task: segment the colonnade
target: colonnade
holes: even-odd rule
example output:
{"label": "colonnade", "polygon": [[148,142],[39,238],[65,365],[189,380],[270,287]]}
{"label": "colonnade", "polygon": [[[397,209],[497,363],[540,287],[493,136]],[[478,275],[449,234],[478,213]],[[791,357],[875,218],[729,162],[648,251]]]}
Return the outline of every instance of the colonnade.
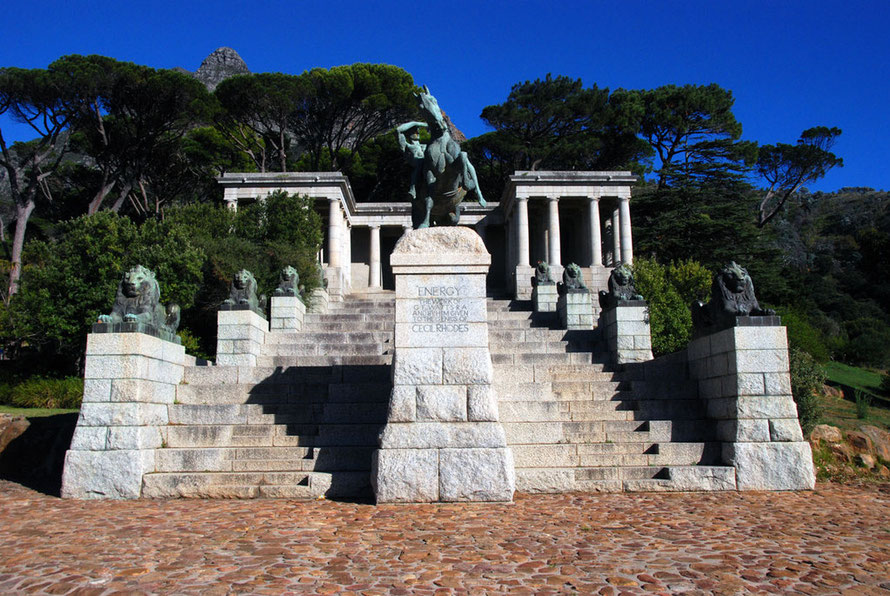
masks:
{"label": "colonnade", "polygon": [[[629,197],[617,197],[617,204],[612,211],[610,221],[613,242],[612,255],[609,262],[605,262],[602,247],[603,228],[600,215],[600,197],[585,197],[588,204],[587,213],[587,228],[589,232],[589,263],[593,266],[614,266],[619,263],[632,264],[633,257],[632,229],[630,220]],[[537,197],[516,197],[515,202],[515,212],[512,220],[516,238],[517,266],[531,267],[530,252],[528,202]],[[552,267],[562,266],[559,208],[560,196],[541,197],[547,201],[547,262]]]}

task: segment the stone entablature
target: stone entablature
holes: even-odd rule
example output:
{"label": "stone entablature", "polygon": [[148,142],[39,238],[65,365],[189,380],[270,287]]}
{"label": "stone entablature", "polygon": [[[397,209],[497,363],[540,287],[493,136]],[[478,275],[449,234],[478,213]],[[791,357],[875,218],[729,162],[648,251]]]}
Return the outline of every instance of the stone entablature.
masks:
{"label": "stone entablature", "polygon": [[[531,280],[535,263],[540,260],[550,264],[554,276],[558,278],[565,264],[576,261],[581,267],[588,286],[594,291],[605,288],[609,269],[620,262],[632,263],[633,253],[629,202],[632,188],[638,178],[626,171],[587,172],[519,171],[510,178],[500,202],[489,202],[485,208],[474,202],[461,204],[461,225],[475,227],[494,259],[489,283],[522,299],[531,298]],[[325,242],[319,256],[327,279],[330,299],[337,302],[350,291],[380,288],[392,289],[392,275],[388,265],[388,256],[397,239],[411,227],[412,204],[408,202],[378,203],[357,202],[347,178],[339,172],[303,172],[299,173],[228,173],[217,179],[224,189],[224,202],[235,210],[239,201],[258,200],[279,189],[315,198],[316,208],[325,220]]]}

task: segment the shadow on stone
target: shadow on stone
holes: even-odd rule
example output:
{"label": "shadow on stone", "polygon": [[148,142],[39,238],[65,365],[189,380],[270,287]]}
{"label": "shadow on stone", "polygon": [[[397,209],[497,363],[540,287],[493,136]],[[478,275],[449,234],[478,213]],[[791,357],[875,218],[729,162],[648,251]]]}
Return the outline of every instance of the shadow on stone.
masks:
{"label": "shadow on stone", "polygon": [[391,389],[389,365],[333,365],[335,366],[280,367],[251,390],[247,403],[262,406],[263,415],[271,415],[273,424],[283,430],[282,444],[306,449],[298,468],[307,474],[301,483],[322,488],[325,497],[332,500],[364,503],[373,501],[370,479],[372,454],[377,448],[377,438],[386,421]]}
{"label": "shadow on stone", "polygon": [[29,419],[29,427],[19,436],[10,442],[0,455],[0,478],[16,482],[39,492],[53,496],[60,496],[62,475],[64,464],[65,454],[69,447],[78,417],[77,412]]}

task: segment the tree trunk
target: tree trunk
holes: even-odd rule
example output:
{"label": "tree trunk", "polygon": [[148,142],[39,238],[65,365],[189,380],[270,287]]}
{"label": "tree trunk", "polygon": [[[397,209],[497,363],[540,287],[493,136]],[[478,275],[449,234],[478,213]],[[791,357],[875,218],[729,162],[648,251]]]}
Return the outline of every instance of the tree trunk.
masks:
{"label": "tree trunk", "polygon": [[24,204],[16,203],[16,225],[13,239],[11,261],[11,267],[9,279],[8,298],[18,292],[18,284],[21,274],[21,261],[26,229],[29,218],[35,207],[35,203],[33,198],[29,198]]}
{"label": "tree trunk", "polygon": [[88,206],[88,215],[93,215],[98,212],[105,198],[112,190],[116,183],[114,180],[109,183],[103,182],[102,186]]}
{"label": "tree trunk", "polygon": [[111,209],[114,213],[118,213],[126,200],[129,194],[133,187],[133,183],[127,183],[119,194],[118,198],[113,205]]}

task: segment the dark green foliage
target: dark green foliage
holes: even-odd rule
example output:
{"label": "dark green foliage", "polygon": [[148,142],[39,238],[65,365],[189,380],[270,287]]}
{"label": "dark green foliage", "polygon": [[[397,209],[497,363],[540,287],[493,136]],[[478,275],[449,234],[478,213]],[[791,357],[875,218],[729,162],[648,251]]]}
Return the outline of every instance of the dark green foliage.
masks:
{"label": "dark green foliage", "polygon": [[840,129],[821,126],[808,129],[803,132],[795,145],[779,144],[761,146],[758,153],[757,172],[769,185],[758,209],[758,226],[762,226],[771,220],[802,185],[822,178],[831,168],[843,166],[843,160],[829,151],[833,146],[841,133]]}
{"label": "dark green foliage", "polygon": [[825,379],[825,374],[821,366],[816,362],[812,356],[803,350],[792,347],[790,351],[790,374],[793,397],[797,405],[798,415],[804,435],[808,435],[814,426],[820,423],[822,413],[819,398]]}
{"label": "dark green foliage", "polygon": [[98,315],[109,313],[122,272],[134,265],[142,264],[156,273],[161,289],[162,303],[176,302],[186,309],[191,306],[200,283],[200,269],[204,254],[190,242],[190,233],[180,226],[152,221],[137,227],[129,218],[109,212],[102,212],[94,216],[78,218],[60,225],[58,240],[29,243],[26,255],[26,264],[21,290],[12,303],[12,335],[20,341],[24,340],[31,349],[60,358],[59,368],[72,367],[83,355],[86,333]]}
{"label": "dark green foliage", "polygon": [[882,376],[880,388],[885,394],[890,395],[890,373],[885,372]]}
{"label": "dark green foliage", "polygon": [[465,146],[475,166],[485,193],[499,198],[507,178],[517,170],[611,170],[637,167],[637,162],[648,154],[648,147],[636,136],[637,126],[636,116],[631,105],[612,105],[608,89],[601,89],[594,85],[586,89],[581,81],[562,76],[548,76],[514,85],[505,103],[484,107],[481,117],[495,130],[468,141]]}
{"label": "dark green foliage", "polygon": [[825,362],[830,358],[831,354],[821,331],[810,322],[810,317],[802,310],[786,307],[781,307],[776,310],[787,330],[789,347],[798,349],[810,355],[818,362]]}
{"label": "dark green foliage", "polygon": [[230,142],[253,161],[257,169],[286,171],[302,157],[293,149],[298,148],[305,160],[299,169],[307,171],[340,170],[348,168],[362,146],[411,116],[415,110],[413,77],[402,69],[391,65],[358,63],[329,69],[316,68],[298,75],[265,73],[235,76],[220,83],[215,92],[220,108],[215,117],[216,127]]}
{"label": "dark green foliage", "polygon": [[890,271],[886,250],[890,243],[890,209],[887,193],[865,188],[853,188],[831,193],[798,192],[766,229],[772,229],[778,251],[782,254],[785,265],[782,271],[789,289],[783,301],[798,312],[805,312],[809,321],[820,333],[831,357],[850,363],[882,367],[890,361]]}
{"label": "dark green foliage", "polygon": [[711,278],[708,271],[698,263],[691,261],[662,265],[651,259],[635,259],[633,270],[636,289],[648,301],[650,317],[650,330],[654,355],[658,356],[674,352],[684,348],[690,339],[692,327],[692,321],[689,306],[694,300],[708,300]]}
{"label": "dark green foliage", "polygon": [[169,210],[165,221],[176,227],[189,230],[190,240],[205,256],[201,265],[200,280],[194,296],[193,307],[183,312],[181,325],[189,329],[189,345],[193,354],[207,358],[215,353],[216,313],[220,305],[228,296],[232,278],[237,271],[243,268],[252,272],[257,281],[259,294],[270,296],[277,285],[280,270],[287,265],[295,266],[308,295],[318,284],[316,257],[322,238],[321,220],[309,198],[277,192],[264,199],[243,207],[236,213],[223,207],[206,204],[195,204]]}
{"label": "dark green foliage", "polygon": [[658,186],[684,187],[693,184],[699,185],[723,179],[741,179],[747,167],[756,158],[756,144],[740,140],[742,126],[732,113],[734,99],[731,92],[715,84],[678,86],[668,85],[649,90],[628,91],[618,90],[613,94],[612,103],[628,114],[635,114],[639,127],[638,132],[654,151],[658,158]]}
{"label": "dark green foliage", "polygon": [[84,380],[79,377],[70,377],[59,379],[54,379],[38,377],[32,377],[13,387],[10,393],[10,403],[15,406],[29,408],[74,409],[80,407],[83,396]]}

